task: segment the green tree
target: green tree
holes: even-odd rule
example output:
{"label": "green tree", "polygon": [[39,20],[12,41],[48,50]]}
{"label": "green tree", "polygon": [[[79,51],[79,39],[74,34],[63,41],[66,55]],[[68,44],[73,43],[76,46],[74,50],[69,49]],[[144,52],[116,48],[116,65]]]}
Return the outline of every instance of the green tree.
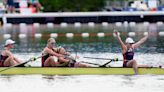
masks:
{"label": "green tree", "polygon": [[45,10],[43,11],[47,12],[51,12],[64,11],[97,11],[104,7],[104,1],[106,0],[40,0],[40,1],[43,6]]}

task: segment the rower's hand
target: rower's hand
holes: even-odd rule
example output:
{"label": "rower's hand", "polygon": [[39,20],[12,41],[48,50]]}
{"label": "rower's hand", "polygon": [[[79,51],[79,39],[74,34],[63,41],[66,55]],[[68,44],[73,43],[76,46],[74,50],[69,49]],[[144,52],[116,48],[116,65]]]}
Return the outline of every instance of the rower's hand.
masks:
{"label": "rower's hand", "polygon": [[150,38],[149,37],[149,34],[145,36],[146,39]]}
{"label": "rower's hand", "polygon": [[70,52],[66,52],[65,55],[71,55],[71,53]]}
{"label": "rower's hand", "polygon": [[75,59],[79,59],[80,57],[79,56],[75,56]]}
{"label": "rower's hand", "polygon": [[58,57],[65,57],[65,55],[59,54]]}
{"label": "rower's hand", "polygon": [[147,38],[150,36],[148,35],[152,36],[155,34],[151,35],[153,34],[148,32],[148,34],[144,36]]}
{"label": "rower's hand", "polygon": [[119,36],[119,32],[118,31],[114,29],[114,34],[117,36]]}

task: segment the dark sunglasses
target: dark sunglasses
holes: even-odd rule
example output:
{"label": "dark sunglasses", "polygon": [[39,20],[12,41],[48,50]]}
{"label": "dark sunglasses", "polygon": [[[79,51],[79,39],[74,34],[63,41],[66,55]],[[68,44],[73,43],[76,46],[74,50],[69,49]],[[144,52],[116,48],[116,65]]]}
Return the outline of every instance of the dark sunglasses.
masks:
{"label": "dark sunglasses", "polygon": [[134,43],[129,43],[131,45]]}
{"label": "dark sunglasses", "polygon": [[53,45],[57,43],[53,42],[51,44]]}

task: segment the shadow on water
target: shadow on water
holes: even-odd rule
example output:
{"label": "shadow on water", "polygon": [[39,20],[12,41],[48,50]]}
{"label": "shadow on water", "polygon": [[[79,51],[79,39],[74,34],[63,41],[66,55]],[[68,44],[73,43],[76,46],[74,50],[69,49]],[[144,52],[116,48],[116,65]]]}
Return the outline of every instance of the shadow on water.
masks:
{"label": "shadow on water", "polygon": [[124,75],[122,76],[123,82],[122,80],[121,85],[125,85],[131,87],[133,87],[135,83],[134,81],[136,78],[135,79],[136,75]]}
{"label": "shadow on water", "polygon": [[18,75],[0,75],[0,80],[3,81],[10,82],[14,80],[12,79]]}
{"label": "shadow on water", "polygon": [[[47,84],[51,86],[57,84],[55,83],[60,83],[69,82],[70,80],[74,80],[74,77],[76,81],[76,77],[75,77],[72,75],[67,76],[69,75],[59,75],[61,76],[57,75],[42,75],[42,80],[44,80]],[[77,83],[81,81],[79,80],[81,79],[77,80]]]}

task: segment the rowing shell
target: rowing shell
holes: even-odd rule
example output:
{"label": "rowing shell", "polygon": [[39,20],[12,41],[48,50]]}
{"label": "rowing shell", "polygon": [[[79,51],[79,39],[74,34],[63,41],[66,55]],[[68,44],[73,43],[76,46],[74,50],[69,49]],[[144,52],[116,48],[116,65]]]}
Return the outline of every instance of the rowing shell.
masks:
{"label": "rowing shell", "polygon": [[[14,68],[1,72],[0,73],[0,74],[15,75],[22,75],[27,74],[27,75],[31,74],[35,74],[52,75],[129,75],[134,74],[134,72],[133,68],[122,68],[118,67],[112,68],[71,68],[61,67],[63,68],[56,67],[58,68],[44,67],[45,68],[41,67],[14,67]],[[139,68],[139,74],[151,74],[164,75],[164,69],[160,68]],[[0,70],[2,70],[6,68],[4,67],[2,68],[0,68]]]}

